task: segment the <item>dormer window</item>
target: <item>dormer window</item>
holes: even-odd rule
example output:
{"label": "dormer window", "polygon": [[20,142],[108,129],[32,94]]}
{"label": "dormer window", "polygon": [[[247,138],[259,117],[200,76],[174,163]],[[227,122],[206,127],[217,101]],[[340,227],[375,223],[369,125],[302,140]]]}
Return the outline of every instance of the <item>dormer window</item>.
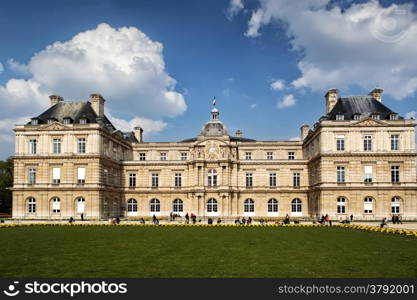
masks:
{"label": "dormer window", "polygon": [[398,120],[398,114],[393,113],[391,114],[390,115],[390,120]]}
{"label": "dormer window", "polygon": [[71,118],[64,118],[63,120],[63,124],[71,124]]}
{"label": "dormer window", "polygon": [[360,120],[361,119],[361,115],[357,113],[355,115],[354,113],[353,119],[356,120]]}
{"label": "dormer window", "polygon": [[31,125],[38,125],[38,119],[32,119],[31,121]]}
{"label": "dormer window", "polygon": [[336,115],[336,120],[340,121],[344,120],[344,115],[339,113],[337,114]]}
{"label": "dormer window", "polygon": [[80,118],[79,121],[80,124],[87,124],[87,119],[85,118]]}
{"label": "dormer window", "polygon": [[47,124],[51,124],[56,120],[52,119],[48,119],[47,122]]}
{"label": "dormer window", "polygon": [[372,116],[372,119],[376,120],[380,120],[380,115],[378,114],[372,114],[371,118]]}

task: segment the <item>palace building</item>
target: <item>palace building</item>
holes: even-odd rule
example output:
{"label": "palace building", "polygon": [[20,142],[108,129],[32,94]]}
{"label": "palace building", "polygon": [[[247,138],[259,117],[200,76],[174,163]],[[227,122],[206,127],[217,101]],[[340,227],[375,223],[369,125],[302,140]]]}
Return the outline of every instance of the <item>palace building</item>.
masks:
{"label": "palace building", "polygon": [[381,103],[382,89],[375,89],[366,96],[339,97],[337,89],[330,89],[325,96],[326,112],[311,129],[308,125],[301,126],[300,141],[260,141],[244,137],[240,129],[232,136],[220,120],[219,111],[213,104],[210,119],[195,138],[174,142],[144,142],[142,128],[136,127],[133,132],[120,132],[104,114],[105,100],[100,94],[92,94],[87,102],[69,102],[58,96],[50,96],[51,107],[25,124],[15,126],[16,140],[14,162],[13,219],[58,219],[79,218],[82,213],[85,219],[105,219],[116,216],[134,218],[192,213],[201,218],[211,217],[232,218],[250,216],[254,218],[289,217],[301,219],[315,218],[328,213],[333,220],[345,219],[352,214],[356,220],[374,220],[399,214],[403,220],[417,220],[417,179],[416,175],[415,120],[406,120]]}

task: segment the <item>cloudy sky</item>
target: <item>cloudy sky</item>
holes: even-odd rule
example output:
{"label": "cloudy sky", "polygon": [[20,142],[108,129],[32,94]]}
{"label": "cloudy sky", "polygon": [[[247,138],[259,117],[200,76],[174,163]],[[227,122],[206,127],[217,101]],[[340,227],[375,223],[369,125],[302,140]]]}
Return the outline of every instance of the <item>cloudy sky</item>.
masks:
{"label": "cloudy sky", "polygon": [[106,98],[106,113],[117,127],[126,131],[137,125],[145,128],[145,139],[149,141],[176,141],[196,136],[209,115],[211,100],[215,95],[224,122],[231,135],[240,128],[246,137],[264,140],[288,140],[298,137],[300,126],[305,123],[312,125],[324,112],[324,95],[329,88],[338,88],[342,95],[366,94],[376,86],[384,89],[383,102],[393,110],[408,118],[417,116],[417,8],[412,1],[292,0],[233,0],[145,1],[73,0],[35,1],[3,0],[0,4],[0,159],[13,154],[13,125],[27,122],[29,118],[38,115],[49,106],[49,95],[58,94],[69,100],[87,100],[89,94],[99,92]]}

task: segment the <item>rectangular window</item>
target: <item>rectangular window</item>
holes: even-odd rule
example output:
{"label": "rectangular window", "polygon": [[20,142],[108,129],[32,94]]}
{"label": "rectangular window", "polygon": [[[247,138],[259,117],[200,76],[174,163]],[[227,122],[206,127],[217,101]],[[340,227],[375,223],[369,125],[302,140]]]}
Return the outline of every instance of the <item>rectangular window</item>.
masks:
{"label": "rectangular window", "polygon": [[344,115],[342,114],[337,114],[336,116],[336,120],[340,120],[338,121],[343,120],[344,120]]}
{"label": "rectangular window", "polygon": [[182,152],[181,155],[181,160],[184,161],[188,160],[188,153],[186,152]]}
{"label": "rectangular window", "polygon": [[109,170],[105,169],[103,171],[103,180],[104,184],[108,184],[109,180],[108,171]]}
{"label": "rectangular window", "polygon": [[36,154],[37,150],[37,140],[35,139],[30,139],[29,142],[29,154]]}
{"label": "rectangular window", "polygon": [[337,166],[337,183],[345,183],[345,167],[343,166]]}
{"label": "rectangular window", "polygon": [[250,188],[251,187],[253,186],[253,174],[251,173],[246,173],[246,187]]}
{"label": "rectangular window", "polygon": [[252,153],[250,152],[246,152],[245,155],[245,159],[247,160],[251,160],[252,158],[252,154],[251,156]]}
{"label": "rectangular window", "polygon": [[288,152],[288,159],[290,160],[294,160],[295,158],[295,152]]}
{"label": "rectangular window", "polygon": [[59,184],[60,182],[61,169],[59,168],[53,168],[52,171],[52,178],[53,184]]}
{"label": "rectangular window", "polygon": [[390,120],[398,120],[398,115],[396,114],[390,114]]}
{"label": "rectangular window", "polygon": [[380,115],[378,114],[373,114],[372,117],[372,119],[376,120],[380,120]]}
{"label": "rectangular window", "polygon": [[267,157],[266,155],[267,160],[273,160],[273,152],[267,152]]}
{"label": "rectangular window", "polygon": [[339,151],[345,151],[345,139],[344,135],[337,135],[336,138],[336,150]]}
{"label": "rectangular window", "polygon": [[399,183],[400,181],[400,166],[391,166],[391,182],[394,183]]}
{"label": "rectangular window", "polygon": [[134,173],[129,173],[129,187],[135,187],[136,185],[136,174]]}
{"label": "rectangular window", "polygon": [[86,168],[82,167],[81,167],[77,169],[77,183],[79,184],[83,184],[85,183],[86,173]]}
{"label": "rectangular window", "polygon": [[354,120],[360,120],[361,119],[361,115],[359,114],[355,114],[354,116]]}
{"label": "rectangular window", "polygon": [[373,172],[373,167],[371,166],[364,166],[364,182],[366,183],[370,183],[372,182]]}
{"label": "rectangular window", "polygon": [[180,173],[175,173],[175,177],[174,181],[175,187],[181,187],[182,185],[182,174]]}
{"label": "rectangular window", "polygon": [[277,183],[276,177],[276,173],[270,173],[269,176],[269,183],[270,187],[276,187]]}
{"label": "rectangular window", "polygon": [[35,184],[36,182],[36,168],[29,168],[28,171],[28,180],[29,184]]}
{"label": "rectangular window", "polygon": [[78,138],[77,151],[79,153],[86,153],[86,139],[84,138]]}
{"label": "rectangular window", "polygon": [[64,118],[63,120],[63,124],[70,124],[71,122],[72,121],[68,118]]}
{"label": "rectangular window", "polygon": [[159,174],[157,173],[153,173],[152,176],[152,187],[158,187],[159,185]]}
{"label": "rectangular window", "polygon": [[299,172],[295,172],[294,174],[293,172],[293,187],[300,187],[300,174]]}
{"label": "rectangular window", "polygon": [[394,151],[398,151],[399,149],[399,135],[391,135],[391,150]]}
{"label": "rectangular window", "polygon": [[160,153],[160,160],[164,161],[167,160],[167,153]]}
{"label": "rectangular window", "polygon": [[60,154],[61,152],[61,139],[55,138],[57,139],[53,139],[53,154]]}
{"label": "rectangular window", "polygon": [[146,153],[139,153],[139,160],[141,161],[145,161],[146,159]]}
{"label": "rectangular window", "polygon": [[372,151],[372,136],[368,135],[364,136],[364,151]]}

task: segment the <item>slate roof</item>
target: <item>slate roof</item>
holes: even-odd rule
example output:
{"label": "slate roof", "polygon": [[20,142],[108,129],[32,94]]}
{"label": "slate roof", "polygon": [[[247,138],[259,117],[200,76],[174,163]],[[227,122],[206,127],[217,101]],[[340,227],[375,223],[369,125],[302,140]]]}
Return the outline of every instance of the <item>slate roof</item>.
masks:
{"label": "slate roof", "polygon": [[[360,114],[363,119],[370,116],[373,114],[379,114],[381,120],[390,119],[390,114],[397,114],[373,97],[369,96],[349,96],[347,97],[340,97],[331,111],[331,112],[321,118],[321,120],[335,120],[337,114],[343,114],[345,120],[353,120],[355,114]],[[402,117],[398,116],[398,119],[403,119]]]}
{"label": "slate roof", "polygon": [[[247,138],[231,136],[228,137],[230,137],[230,141],[235,142],[256,142],[256,140]],[[190,142],[194,142],[197,141],[197,138],[192,138],[184,140],[183,140],[180,142],[186,143]]]}

